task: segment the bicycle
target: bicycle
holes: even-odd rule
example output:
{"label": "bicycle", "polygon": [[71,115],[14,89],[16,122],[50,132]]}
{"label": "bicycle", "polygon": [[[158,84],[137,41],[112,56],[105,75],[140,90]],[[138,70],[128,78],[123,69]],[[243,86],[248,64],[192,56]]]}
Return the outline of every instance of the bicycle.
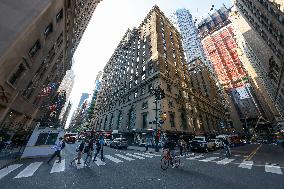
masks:
{"label": "bicycle", "polygon": [[163,153],[164,154],[161,160],[161,168],[162,170],[166,170],[169,166],[170,164],[174,167],[178,168],[180,166],[181,162],[180,161],[180,157],[178,156],[173,155],[172,157],[169,151],[170,150],[164,150]]}

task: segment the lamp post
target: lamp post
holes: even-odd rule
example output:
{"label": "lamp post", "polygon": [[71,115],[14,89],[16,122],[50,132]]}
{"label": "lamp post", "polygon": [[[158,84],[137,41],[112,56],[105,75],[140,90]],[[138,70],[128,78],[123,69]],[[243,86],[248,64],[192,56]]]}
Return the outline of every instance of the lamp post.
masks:
{"label": "lamp post", "polygon": [[164,98],[165,98],[165,94],[164,90],[160,88],[160,84],[158,87],[158,88],[152,90],[152,94],[156,95],[155,96],[155,122],[156,126],[155,133],[155,151],[158,152],[159,152],[158,141],[158,109],[159,111],[158,106],[158,100],[160,100]]}

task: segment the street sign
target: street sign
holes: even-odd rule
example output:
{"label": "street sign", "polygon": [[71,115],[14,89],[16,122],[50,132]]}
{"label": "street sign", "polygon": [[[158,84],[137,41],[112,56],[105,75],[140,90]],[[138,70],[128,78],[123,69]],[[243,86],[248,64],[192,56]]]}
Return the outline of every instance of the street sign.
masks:
{"label": "street sign", "polygon": [[160,125],[161,124],[164,124],[164,120],[159,120]]}

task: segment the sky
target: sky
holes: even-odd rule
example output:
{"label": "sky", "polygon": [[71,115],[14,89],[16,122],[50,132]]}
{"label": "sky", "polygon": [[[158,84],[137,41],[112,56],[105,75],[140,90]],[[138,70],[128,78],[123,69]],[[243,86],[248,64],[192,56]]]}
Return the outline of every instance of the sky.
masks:
{"label": "sky", "polygon": [[189,9],[193,17],[200,20],[209,16],[210,10],[213,4],[215,9],[219,9],[224,3],[228,8],[232,5],[230,0],[102,0],[98,5],[84,34],[78,47],[74,55],[74,63],[72,67],[75,74],[75,83],[72,92],[70,96],[70,100],[73,105],[66,126],[69,124],[72,114],[78,105],[82,93],[85,92],[91,94],[95,86],[95,79],[98,72],[103,70],[103,69],[128,28],[138,27],[152,7],[156,4],[164,13],[168,18],[176,9],[183,8]]}

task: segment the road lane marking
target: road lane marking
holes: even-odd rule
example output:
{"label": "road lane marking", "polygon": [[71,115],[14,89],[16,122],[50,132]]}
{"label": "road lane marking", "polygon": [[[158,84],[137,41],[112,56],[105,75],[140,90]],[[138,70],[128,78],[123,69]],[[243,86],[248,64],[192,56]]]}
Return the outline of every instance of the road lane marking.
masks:
{"label": "road lane marking", "polygon": [[193,160],[204,157],[204,155],[198,155],[196,156],[187,158],[185,159],[192,160]]}
{"label": "road lane marking", "polygon": [[262,143],[261,145],[256,148],[256,149],[251,152],[251,154],[244,160],[248,160],[247,161],[252,159],[252,158],[262,146]]}
{"label": "road lane marking", "polygon": [[84,161],[81,157],[80,162],[80,164],[78,164],[78,160],[75,160],[75,164],[77,169],[81,169],[84,168]]}
{"label": "road lane marking", "polygon": [[135,153],[133,154],[139,155],[145,157],[153,158],[153,156],[148,155],[139,153]]}
{"label": "road lane marking", "polygon": [[283,174],[281,170],[280,166],[278,166],[271,164],[273,165],[266,164],[265,167],[265,172],[267,172],[277,174]]}
{"label": "road lane marking", "polygon": [[55,161],[52,168],[50,173],[61,172],[63,172],[65,169],[65,159],[64,159],[60,162],[62,163],[57,163],[57,161]]}
{"label": "road lane marking", "polygon": [[115,155],[128,161],[131,161],[136,160],[129,157],[119,154],[115,154]]}
{"label": "road lane marking", "polygon": [[13,178],[16,178],[29,177],[33,175],[41,165],[44,162],[34,162],[29,165],[15,177]]}
{"label": "road lane marking", "polygon": [[219,158],[220,157],[210,157],[200,160],[197,161],[207,162],[212,161]]}
{"label": "road lane marking", "polygon": [[225,158],[225,159],[218,161],[215,163],[225,165],[235,160],[236,159],[231,159]]}
{"label": "road lane marking", "polygon": [[120,163],[124,161],[121,161],[121,160],[109,155],[105,155],[105,159],[106,158],[116,163]]}
{"label": "road lane marking", "polygon": [[154,154],[150,153],[145,153],[146,155],[150,155],[158,157],[161,157],[161,155],[156,154],[152,153]]}
{"label": "road lane marking", "polygon": [[1,179],[10,173],[23,165],[24,164],[12,164],[14,165],[9,165],[9,166],[0,170],[0,179]]}
{"label": "road lane marking", "polygon": [[132,154],[127,153],[126,155],[134,157],[138,159],[146,159],[143,157]]}
{"label": "road lane marking", "polygon": [[253,165],[253,161],[248,161],[244,160],[241,164],[240,163],[238,167],[242,168],[251,169]]}
{"label": "road lane marking", "polygon": [[99,159],[96,159],[95,163],[97,164],[95,165],[101,166],[102,165],[106,165],[106,163],[102,161],[102,160],[98,158]]}

